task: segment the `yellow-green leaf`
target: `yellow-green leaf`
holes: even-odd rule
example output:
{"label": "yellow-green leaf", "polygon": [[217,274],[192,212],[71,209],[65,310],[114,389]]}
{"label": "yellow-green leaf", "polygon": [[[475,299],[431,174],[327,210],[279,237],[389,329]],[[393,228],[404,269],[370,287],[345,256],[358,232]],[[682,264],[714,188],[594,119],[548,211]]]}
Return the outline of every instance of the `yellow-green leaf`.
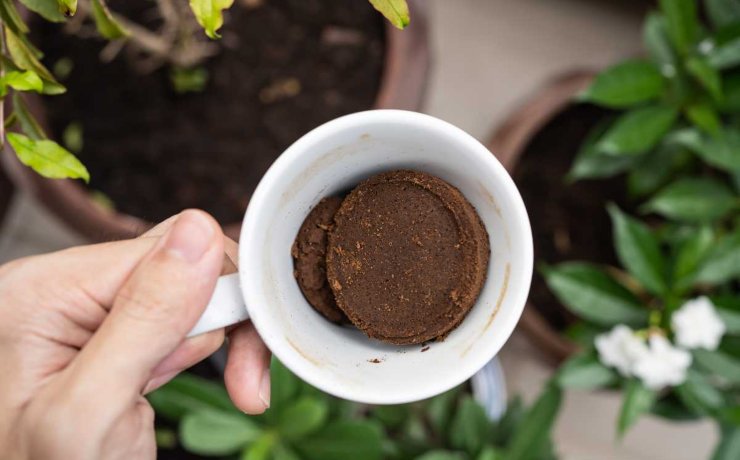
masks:
{"label": "yellow-green leaf", "polygon": [[5,95],[8,87],[21,91],[31,91],[42,92],[43,87],[43,83],[40,77],[33,71],[25,71],[21,72],[17,71],[10,71],[0,78],[0,95]]}
{"label": "yellow-green leaf", "polygon": [[72,16],[76,13],[77,7],[77,0],[57,0],[59,5],[59,11],[65,16]]}
{"label": "yellow-green leaf", "polygon": [[80,178],[88,182],[90,178],[88,170],[73,154],[51,140],[33,140],[24,135],[16,133],[8,133],[7,138],[22,163],[30,167],[42,176],[53,179],[70,178],[75,179]]}
{"label": "yellow-green leaf", "polygon": [[220,38],[219,30],[223,24],[223,10],[230,8],[233,4],[233,0],[190,0],[190,6],[198,22],[204,29],[206,35],[212,39]]}
{"label": "yellow-green leaf", "polygon": [[98,32],[105,38],[111,40],[125,37],[129,35],[129,31],[122,25],[118,22],[105,3],[104,0],[92,0],[92,11]]}
{"label": "yellow-green leaf", "polygon": [[65,20],[65,16],[61,12],[57,0],[20,0],[20,2],[30,10],[40,15],[48,21],[55,22],[62,22]]}
{"label": "yellow-green leaf", "polygon": [[5,26],[13,30],[15,33],[20,34],[28,33],[29,29],[24,22],[15,6],[14,2],[10,0],[0,0],[0,17]]}
{"label": "yellow-green leaf", "polygon": [[6,46],[12,58],[14,65],[23,70],[33,71],[40,77],[43,82],[43,86],[42,93],[51,95],[64,93],[66,89],[54,79],[53,75],[39,61],[32,50],[16,35],[9,29],[5,29]]}
{"label": "yellow-green leaf", "polygon": [[403,29],[410,24],[410,18],[409,9],[406,0],[369,0],[373,7],[386,17],[391,23],[393,25],[399,29]]}

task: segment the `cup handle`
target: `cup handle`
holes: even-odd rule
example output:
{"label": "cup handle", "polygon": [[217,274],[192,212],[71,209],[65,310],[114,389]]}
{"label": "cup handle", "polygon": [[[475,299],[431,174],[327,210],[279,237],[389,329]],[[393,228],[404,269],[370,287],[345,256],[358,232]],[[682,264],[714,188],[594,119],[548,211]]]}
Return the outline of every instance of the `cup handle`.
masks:
{"label": "cup handle", "polygon": [[215,290],[211,299],[204,312],[192,330],[188,333],[187,337],[190,337],[238,323],[250,318],[244,302],[240,286],[238,272],[220,277],[217,282]]}

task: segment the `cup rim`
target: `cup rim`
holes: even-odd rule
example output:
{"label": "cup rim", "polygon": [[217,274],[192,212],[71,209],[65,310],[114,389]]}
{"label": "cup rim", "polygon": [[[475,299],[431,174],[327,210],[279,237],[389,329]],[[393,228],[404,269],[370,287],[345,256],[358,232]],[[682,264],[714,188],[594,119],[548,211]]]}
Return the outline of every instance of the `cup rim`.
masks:
{"label": "cup rim", "polygon": [[[270,167],[261,180],[252,197],[244,217],[240,238],[239,259],[239,277],[242,295],[256,330],[269,349],[280,361],[300,378],[312,385],[337,397],[372,404],[399,404],[432,397],[466,381],[495,357],[512,334],[524,309],[530,288],[534,262],[533,243],[530,221],[522,198],[514,182],[496,157],[480,142],[462,129],[435,117],[417,112],[391,109],[381,109],[352,113],[329,121],[311,130],[288,147]],[[453,380],[440,379],[438,385],[432,385],[425,391],[420,391],[411,398],[391,395],[372,395],[357,391],[297,369],[291,365],[292,356],[269,334],[260,328],[261,308],[254,307],[260,300],[250,286],[250,270],[245,268],[249,257],[250,246],[260,243],[251,237],[260,233],[256,230],[261,223],[256,219],[265,213],[266,198],[275,192],[275,186],[305,150],[309,146],[335,132],[369,123],[394,121],[395,120],[408,124],[422,125],[427,128],[443,130],[449,135],[463,140],[475,155],[480,155],[494,170],[496,180],[500,180],[511,201],[511,215],[521,229],[527,232],[517,253],[523,257],[519,266],[520,285],[507,304],[511,304],[510,313],[499,328],[503,333],[497,336],[489,350],[472,354],[467,372],[458,372]]]}

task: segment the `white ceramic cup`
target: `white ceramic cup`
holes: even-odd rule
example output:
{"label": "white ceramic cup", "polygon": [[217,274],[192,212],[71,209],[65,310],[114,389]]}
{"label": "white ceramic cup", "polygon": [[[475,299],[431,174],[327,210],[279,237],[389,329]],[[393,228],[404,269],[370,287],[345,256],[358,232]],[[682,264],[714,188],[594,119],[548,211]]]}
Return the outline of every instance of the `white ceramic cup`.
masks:
{"label": "white ceramic cup", "polygon": [[[412,402],[439,394],[467,380],[498,353],[515,328],[528,296],[533,266],[533,250],[531,230],[525,207],[515,184],[497,159],[476,139],[451,124],[421,113],[393,110],[376,110],[347,115],[318,127],[299,139],[274,162],[257,187],[245,215],[240,240],[239,273],[220,278],[212,301],[191,335],[232,324],[249,317],[271,352],[294,373],[312,385],[335,396],[364,403],[383,404]],[[346,191],[373,174],[394,169],[412,169],[436,175],[458,188],[477,210],[489,234],[491,254],[487,280],[477,302],[462,323],[441,342],[432,342],[424,352],[421,346],[394,346],[371,339],[355,328],[334,325],[315,312],[302,295],[293,274],[291,247],[304,218],[321,198]]]}

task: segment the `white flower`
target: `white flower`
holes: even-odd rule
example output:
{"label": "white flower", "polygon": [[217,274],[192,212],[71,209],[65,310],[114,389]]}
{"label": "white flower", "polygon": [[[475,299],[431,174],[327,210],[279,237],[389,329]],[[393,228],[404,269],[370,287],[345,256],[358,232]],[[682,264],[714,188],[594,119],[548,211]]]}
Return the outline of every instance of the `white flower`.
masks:
{"label": "white flower", "polygon": [[685,350],[675,347],[664,337],[660,335],[652,335],[649,340],[649,352],[641,356],[635,363],[633,369],[634,375],[641,379],[645,386],[658,391],[666,386],[675,386],[685,382],[687,370],[692,360],[691,354]]}
{"label": "white flower", "polygon": [[609,333],[601,334],[595,338],[595,345],[599,355],[600,359],[605,365],[616,368],[622,375],[628,377],[633,375],[633,368],[635,363],[648,353],[648,348],[645,342],[636,335],[632,329],[624,325],[617,325]]}
{"label": "white flower", "polygon": [[710,350],[716,350],[726,330],[725,324],[719,316],[712,302],[706,297],[702,296],[686,302],[672,315],[671,322],[677,344],[688,349],[703,348]]}

